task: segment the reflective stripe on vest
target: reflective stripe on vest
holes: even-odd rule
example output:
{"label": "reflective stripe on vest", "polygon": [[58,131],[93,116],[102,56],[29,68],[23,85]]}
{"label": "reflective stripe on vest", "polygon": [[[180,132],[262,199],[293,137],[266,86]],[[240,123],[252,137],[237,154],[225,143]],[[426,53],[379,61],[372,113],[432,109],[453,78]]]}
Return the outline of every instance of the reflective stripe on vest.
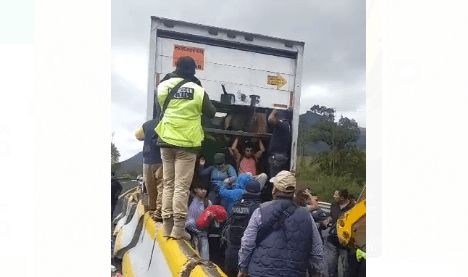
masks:
{"label": "reflective stripe on vest", "polygon": [[[199,147],[204,138],[204,134],[201,123],[201,114],[203,105],[204,89],[194,83],[190,82],[183,85],[176,93],[169,103],[163,118],[159,123],[155,130],[162,140],[167,143],[175,146],[184,147]],[[159,105],[162,107],[166,98],[169,93],[183,78],[172,78],[159,84],[157,91]]]}

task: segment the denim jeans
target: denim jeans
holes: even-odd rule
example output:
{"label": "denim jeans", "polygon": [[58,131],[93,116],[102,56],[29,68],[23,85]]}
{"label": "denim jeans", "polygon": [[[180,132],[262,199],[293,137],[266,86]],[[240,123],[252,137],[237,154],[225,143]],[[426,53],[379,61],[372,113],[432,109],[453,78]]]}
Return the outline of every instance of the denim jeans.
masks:
{"label": "denim jeans", "polygon": [[324,258],[327,264],[328,270],[328,277],[342,277],[346,276],[348,264],[347,260],[348,256],[349,249],[346,249],[340,246],[337,246],[325,239],[324,240]]}
{"label": "denim jeans", "polygon": [[209,253],[209,248],[208,237],[204,236],[199,236],[199,241],[198,250],[200,255],[202,259],[207,260],[211,259],[210,258]]}
{"label": "denim jeans", "polygon": [[287,153],[276,153],[271,155],[270,155],[268,159],[269,167],[270,173],[269,171],[270,178],[272,178],[276,176],[280,171],[284,170],[288,170],[287,165],[287,163],[289,160],[286,154]]}

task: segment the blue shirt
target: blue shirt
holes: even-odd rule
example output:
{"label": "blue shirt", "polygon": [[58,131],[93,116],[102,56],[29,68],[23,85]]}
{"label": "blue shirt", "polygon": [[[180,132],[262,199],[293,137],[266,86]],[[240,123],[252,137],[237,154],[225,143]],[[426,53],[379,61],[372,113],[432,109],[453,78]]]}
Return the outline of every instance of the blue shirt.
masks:
{"label": "blue shirt", "polygon": [[227,165],[229,169],[225,170],[221,170],[217,167],[213,166],[211,166],[201,171],[200,175],[203,176],[211,175],[211,179],[212,189],[213,189],[217,190],[217,186],[221,186],[222,185],[224,180],[228,178],[229,178],[231,184],[235,183],[237,180],[237,174],[235,170],[231,165]]}

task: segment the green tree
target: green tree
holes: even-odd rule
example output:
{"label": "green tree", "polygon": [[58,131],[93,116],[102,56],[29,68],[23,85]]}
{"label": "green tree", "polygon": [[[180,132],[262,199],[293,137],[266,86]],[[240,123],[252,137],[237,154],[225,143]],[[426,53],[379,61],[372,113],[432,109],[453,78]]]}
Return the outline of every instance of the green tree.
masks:
{"label": "green tree", "polygon": [[119,151],[115,145],[114,141],[113,143],[113,138],[114,134],[112,134],[111,147],[111,171],[114,172],[117,170],[120,156],[120,152]]}
{"label": "green tree", "polygon": [[357,122],[353,119],[341,116],[338,122],[335,122],[335,110],[324,106],[315,105],[309,110],[320,115],[321,119],[313,125],[309,131],[304,131],[304,139],[306,143],[313,143],[321,141],[325,142],[332,150],[341,150],[353,146],[355,142],[359,139],[360,133]]}
{"label": "green tree", "polygon": [[111,142],[111,164],[115,164],[119,162],[120,154],[120,153],[116,146],[114,142]]}

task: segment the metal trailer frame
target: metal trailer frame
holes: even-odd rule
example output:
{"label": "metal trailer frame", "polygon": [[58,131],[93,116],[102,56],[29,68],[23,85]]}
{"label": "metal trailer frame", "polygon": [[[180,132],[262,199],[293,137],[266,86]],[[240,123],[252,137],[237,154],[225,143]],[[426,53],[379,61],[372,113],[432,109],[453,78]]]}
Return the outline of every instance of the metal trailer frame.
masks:
{"label": "metal trailer frame", "polygon": [[290,170],[296,170],[297,154],[297,144],[299,116],[304,46],[305,42],[283,39],[274,37],[222,28],[193,23],[152,16],[151,20],[150,43],[148,77],[147,110],[146,116],[147,120],[153,119],[158,112],[153,110],[153,107],[159,108],[154,105],[156,96],[156,91],[160,78],[159,74],[155,73],[161,70],[161,65],[157,60],[157,43],[158,37],[167,35],[168,32],[176,33],[183,36],[201,39],[205,38],[215,43],[225,44],[225,47],[241,49],[260,53],[269,54],[274,56],[295,57],[296,62],[294,84],[294,97],[290,96],[290,103],[293,108],[292,130],[291,157]]}

